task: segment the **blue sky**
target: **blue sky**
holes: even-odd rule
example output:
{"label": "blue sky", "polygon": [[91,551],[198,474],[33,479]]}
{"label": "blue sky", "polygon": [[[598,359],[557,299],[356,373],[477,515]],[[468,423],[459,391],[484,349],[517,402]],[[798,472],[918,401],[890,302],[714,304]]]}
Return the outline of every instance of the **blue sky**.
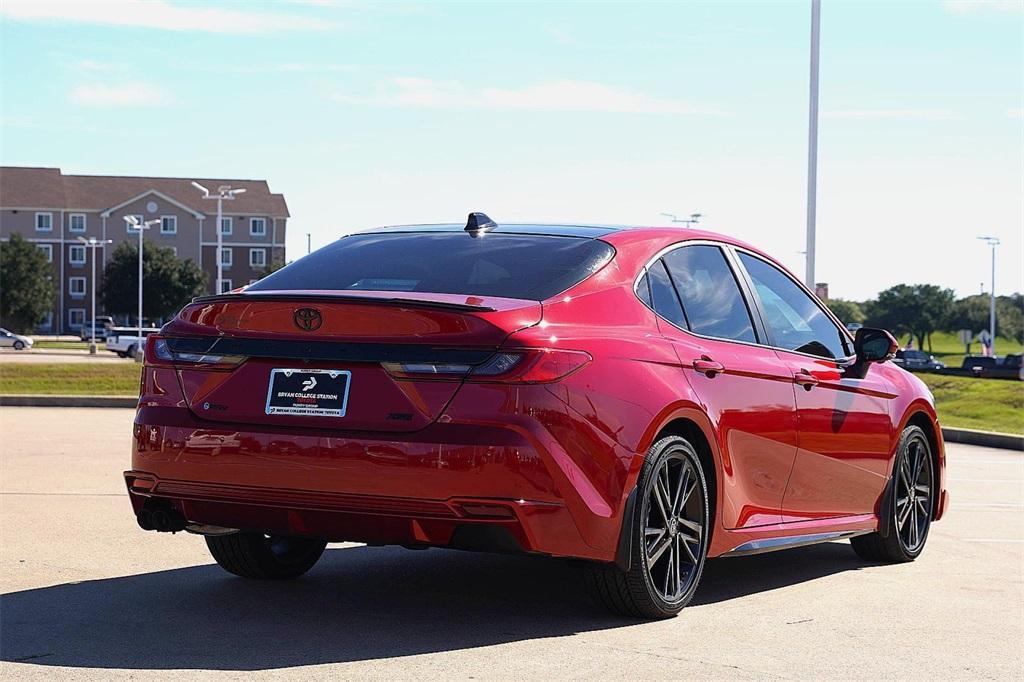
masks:
{"label": "blue sky", "polygon": [[[809,2],[546,3],[172,2],[61,2],[6,0],[0,6],[0,164],[47,165],[78,173],[265,178],[290,204],[289,257],[303,255],[307,231],[317,247],[344,233],[386,223],[461,221],[468,211],[481,209],[500,221],[544,220],[659,224],[662,212],[707,214],[704,226],[760,245],[802,274],[806,191]],[[969,295],[989,280],[988,252],[976,235],[1000,236],[998,293],[1022,290],[1024,151],[1024,0],[844,2],[824,0],[822,18],[818,279],[830,283],[833,296],[861,299],[895,283],[935,282]]]}

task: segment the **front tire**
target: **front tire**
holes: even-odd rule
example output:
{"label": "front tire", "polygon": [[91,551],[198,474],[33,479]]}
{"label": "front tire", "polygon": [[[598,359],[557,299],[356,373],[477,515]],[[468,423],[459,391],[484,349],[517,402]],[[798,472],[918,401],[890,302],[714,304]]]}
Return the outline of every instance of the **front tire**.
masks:
{"label": "front tire", "polygon": [[25,347],[25,343],[19,340],[13,343],[13,349],[17,351],[22,351]]}
{"label": "front tire", "polygon": [[902,434],[894,467],[893,480],[890,486],[888,512],[882,522],[885,533],[877,532],[851,538],[851,545],[858,556],[867,561],[890,563],[901,563],[915,560],[922,552],[929,532],[934,504],[935,484],[931,446],[923,430],[916,426],[909,426]]}
{"label": "front tire", "polygon": [[587,583],[595,597],[612,611],[627,616],[655,619],[671,618],[692,600],[698,586],[706,557],[710,526],[706,478],[696,451],[686,439],[676,436],[659,439],[649,451],[638,481],[636,505],[624,531],[631,533],[630,569],[624,572],[615,564],[590,564],[587,571]]}
{"label": "front tire", "polygon": [[302,575],[315,565],[325,549],[326,541],[288,536],[277,536],[248,532],[239,532],[234,534],[221,536],[205,536],[210,554],[223,569],[238,576],[254,579],[292,579]]}

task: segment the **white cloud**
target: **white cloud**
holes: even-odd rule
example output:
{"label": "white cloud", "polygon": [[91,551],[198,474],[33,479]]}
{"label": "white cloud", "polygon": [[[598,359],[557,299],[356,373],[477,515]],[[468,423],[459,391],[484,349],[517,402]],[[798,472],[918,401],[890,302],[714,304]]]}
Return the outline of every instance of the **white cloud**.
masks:
{"label": "white cloud", "polygon": [[162,89],[152,84],[137,82],[112,85],[108,84],[89,84],[77,86],[69,92],[69,99],[72,103],[83,106],[98,107],[151,107],[164,105],[170,102],[170,96]]}
{"label": "white cloud", "polygon": [[942,5],[948,10],[955,13],[967,13],[979,11],[1019,12],[1024,12],[1024,0],[945,0]]}
{"label": "white cloud", "polygon": [[680,114],[698,114],[721,113],[713,109],[698,107],[679,100],[655,97],[625,89],[587,81],[556,81],[517,88],[500,88],[496,87],[470,88],[457,81],[439,81],[431,79],[406,77],[390,79],[379,88],[379,94],[368,97],[334,93],[331,98],[342,103],[388,106],[454,109],[511,109],[541,111],[589,111],[633,113]]}
{"label": "white cloud", "polygon": [[281,73],[325,73],[348,72],[358,70],[356,66],[347,64],[327,63],[316,63],[293,62],[289,63],[273,63],[227,66],[212,65],[203,67],[202,70],[207,70],[228,73],[253,73],[258,74]]}
{"label": "white cloud", "polygon": [[328,28],[334,24],[306,15],[302,15],[230,9],[226,7],[204,7],[174,4],[165,0],[95,0],[87,2],[80,0],[4,0],[0,5],[0,16],[12,20],[65,23],[80,23],[157,29],[173,31],[195,31],[219,33],[257,34],[291,30],[315,30]]}
{"label": "white cloud", "polygon": [[1024,119],[1024,108],[1014,108],[1007,111],[1007,116],[1011,118]]}
{"label": "white cloud", "polygon": [[837,119],[882,120],[927,120],[931,121],[956,119],[956,115],[952,111],[944,109],[863,109],[859,110],[830,110],[822,112],[822,118]]}

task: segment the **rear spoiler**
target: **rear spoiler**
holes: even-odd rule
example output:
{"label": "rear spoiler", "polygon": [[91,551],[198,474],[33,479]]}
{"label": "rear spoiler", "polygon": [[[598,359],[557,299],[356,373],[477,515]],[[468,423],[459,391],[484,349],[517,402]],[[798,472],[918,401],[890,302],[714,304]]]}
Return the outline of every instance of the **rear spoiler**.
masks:
{"label": "rear spoiler", "polygon": [[355,303],[409,306],[423,307],[463,312],[495,312],[494,308],[482,306],[396,297],[381,298],[360,296],[331,292],[323,292],[315,295],[303,294],[290,294],[230,293],[197,297],[193,299],[192,303],[244,302],[255,301],[275,301],[322,302],[326,299]]}

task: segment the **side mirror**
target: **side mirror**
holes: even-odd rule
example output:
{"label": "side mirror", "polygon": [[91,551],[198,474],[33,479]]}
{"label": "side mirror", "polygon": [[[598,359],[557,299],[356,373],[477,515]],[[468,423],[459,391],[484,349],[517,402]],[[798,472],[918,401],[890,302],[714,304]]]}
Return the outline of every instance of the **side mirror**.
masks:
{"label": "side mirror", "polygon": [[887,331],[883,329],[861,327],[855,334],[854,347],[858,363],[884,362],[894,358],[899,348],[897,340]]}

